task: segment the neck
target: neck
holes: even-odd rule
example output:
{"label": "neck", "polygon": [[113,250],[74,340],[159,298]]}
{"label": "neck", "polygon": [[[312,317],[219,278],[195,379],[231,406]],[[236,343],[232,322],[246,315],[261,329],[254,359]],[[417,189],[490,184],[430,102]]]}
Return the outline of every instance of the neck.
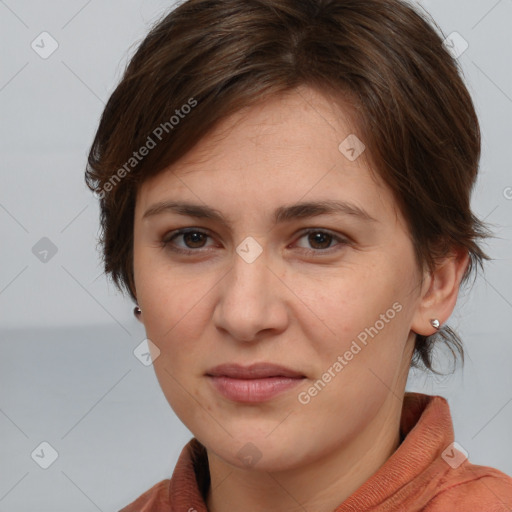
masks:
{"label": "neck", "polygon": [[400,445],[400,422],[402,402],[391,392],[373,421],[349,441],[344,440],[336,449],[325,454],[308,465],[284,471],[274,472],[258,471],[238,468],[228,464],[209,451],[208,455],[211,483],[207,497],[207,507],[210,512],[225,512],[235,510],[250,510],[255,512],[294,511],[314,510],[320,512],[331,512],[352,494],[380,468]]}

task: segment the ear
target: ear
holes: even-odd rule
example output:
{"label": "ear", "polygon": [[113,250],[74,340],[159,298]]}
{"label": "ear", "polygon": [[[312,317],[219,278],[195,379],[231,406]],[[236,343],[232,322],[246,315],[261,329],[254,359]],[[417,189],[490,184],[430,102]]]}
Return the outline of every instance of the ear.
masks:
{"label": "ear", "polygon": [[134,315],[137,320],[142,323],[143,323],[143,321],[142,316],[143,314],[142,309],[141,311],[139,307],[139,311],[141,312],[137,313],[138,305],[136,305],[133,310]]}
{"label": "ear", "polygon": [[135,286],[133,283],[130,283],[130,289],[132,293],[136,305],[133,310],[134,315],[137,320],[143,324],[144,323],[142,318],[143,314],[142,309],[139,314],[136,313],[136,309],[138,306],[138,301],[136,293]]}
{"label": "ear", "polygon": [[465,271],[469,263],[469,255],[467,249],[454,249],[450,254],[439,263],[434,271],[429,273],[423,284],[418,306],[413,318],[411,330],[417,334],[425,336],[429,336],[438,331],[431,324],[431,319],[437,319],[442,326],[447,320],[455,308],[459,291],[460,284]]}

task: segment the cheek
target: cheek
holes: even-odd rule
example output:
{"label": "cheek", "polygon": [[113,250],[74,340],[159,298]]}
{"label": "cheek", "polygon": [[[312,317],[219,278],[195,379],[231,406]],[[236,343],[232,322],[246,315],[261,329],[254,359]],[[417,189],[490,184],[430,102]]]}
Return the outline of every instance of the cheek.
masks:
{"label": "cheek", "polygon": [[[160,354],[153,364],[154,370],[164,395],[170,406],[185,424],[189,425],[194,416],[202,410],[208,409],[208,404],[201,396],[200,384],[203,379],[202,375],[204,356],[204,348],[195,342],[200,338],[198,333],[190,331],[184,321],[180,322],[171,329],[167,325],[163,326],[161,320],[155,319],[154,324],[147,329],[148,338],[155,342],[160,350]],[[156,334],[157,330],[164,332],[164,336],[160,337]]]}
{"label": "cheek", "polygon": [[351,268],[345,268],[340,271],[330,273],[316,279],[306,276],[297,275],[290,285],[305,307],[306,314],[297,315],[307,338],[318,343],[317,351],[321,354],[333,355],[333,351],[337,353],[341,350],[348,350],[352,340],[359,338],[362,342],[370,336],[369,331],[374,334],[376,329],[381,337],[390,331],[394,324],[401,321],[399,309],[403,309],[400,301],[403,296],[400,285],[397,285],[394,269],[390,268],[383,272],[382,267],[368,265]]}
{"label": "cheek", "polygon": [[182,408],[185,414],[186,406],[190,407],[190,399],[198,392],[194,389],[196,376],[200,370],[200,363],[204,357],[204,348],[198,342],[206,330],[208,321],[211,317],[211,312],[208,308],[208,293],[215,281],[210,284],[206,277],[184,278],[174,272],[156,267],[148,267],[139,271],[138,297],[143,311],[143,318],[147,337],[159,348],[160,354],[153,364],[155,372],[166,397],[172,407],[180,416]]}
{"label": "cheek", "polygon": [[330,279],[315,288],[316,292],[309,295],[311,308],[316,308],[329,330],[317,331],[305,322],[302,327],[320,362],[317,378],[321,380],[317,387],[322,390],[308,407],[317,411],[321,417],[330,416],[334,424],[339,424],[338,415],[348,410],[356,403],[360,404],[360,415],[373,414],[397,382],[402,368],[409,363],[403,355],[409,331],[411,313],[408,280],[412,278],[390,266],[383,272],[384,265],[374,272],[370,266],[363,272],[358,272],[355,268],[337,279]]}
{"label": "cheek", "polygon": [[205,272],[193,275],[189,272],[185,275],[179,273],[179,269],[172,269],[171,264],[165,265],[160,260],[159,264],[148,264],[139,269],[137,287],[139,301],[143,308],[145,327],[150,330],[153,336],[165,345],[171,340],[175,339],[177,331],[181,338],[186,337],[193,338],[193,332],[187,332],[192,328],[201,326],[205,316],[204,308],[208,298],[208,294],[216,284],[215,276]]}

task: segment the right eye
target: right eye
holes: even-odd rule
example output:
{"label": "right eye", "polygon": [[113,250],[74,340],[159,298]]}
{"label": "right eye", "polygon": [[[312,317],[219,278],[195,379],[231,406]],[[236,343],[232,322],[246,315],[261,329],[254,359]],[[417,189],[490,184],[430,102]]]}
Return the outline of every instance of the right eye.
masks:
{"label": "right eye", "polygon": [[[205,247],[205,242],[207,238],[211,238],[207,233],[196,228],[187,228],[171,232],[166,234],[161,241],[161,246],[163,247],[179,253],[188,254],[195,252]],[[173,245],[174,240],[181,238],[185,245],[180,247]]]}

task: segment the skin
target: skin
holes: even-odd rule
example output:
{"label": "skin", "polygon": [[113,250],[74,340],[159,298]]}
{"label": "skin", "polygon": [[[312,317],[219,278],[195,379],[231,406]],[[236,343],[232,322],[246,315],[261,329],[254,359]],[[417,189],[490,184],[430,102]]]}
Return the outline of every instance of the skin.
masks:
{"label": "skin", "polygon": [[[208,510],[218,512],[237,510],[266,511],[331,511],[373,475],[398,447],[401,408],[416,333],[430,336],[435,330],[429,320],[437,317],[442,324],[453,310],[468,255],[453,251],[433,273],[421,272],[415,260],[410,234],[388,186],[371,174],[365,154],[352,162],[338,150],[339,143],[356,130],[350,120],[349,111],[314,89],[303,86],[286,95],[274,96],[225,120],[180,161],[140,185],[136,200],[134,232],[134,272],[137,298],[147,336],[161,351],[154,361],[155,372],[169,404],[188,429],[207,448],[212,485],[207,497]],[[211,385],[204,374],[215,365],[231,362],[247,365],[257,362],[273,362],[299,371],[306,377],[296,388],[261,403],[236,403],[222,396]],[[272,217],[274,209],[301,201],[344,200],[365,210],[374,220],[367,221],[353,214],[326,214],[274,223]],[[150,207],[165,200],[184,201],[217,209],[227,222],[186,216],[170,211],[142,218]],[[374,325],[384,314],[388,321],[332,378],[332,366],[364,329]],[[255,261],[248,263],[235,250],[250,235],[263,249]],[[305,405],[297,397],[308,390],[331,367],[331,380]],[[161,242],[180,228],[196,228],[207,236],[177,236],[164,247]],[[251,442],[257,461],[246,466],[236,454]],[[391,320],[385,313],[396,304],[402,307]],[[189,250],[186,255],[171,249]],[[323,239],[316,231],[328,232]]]}

